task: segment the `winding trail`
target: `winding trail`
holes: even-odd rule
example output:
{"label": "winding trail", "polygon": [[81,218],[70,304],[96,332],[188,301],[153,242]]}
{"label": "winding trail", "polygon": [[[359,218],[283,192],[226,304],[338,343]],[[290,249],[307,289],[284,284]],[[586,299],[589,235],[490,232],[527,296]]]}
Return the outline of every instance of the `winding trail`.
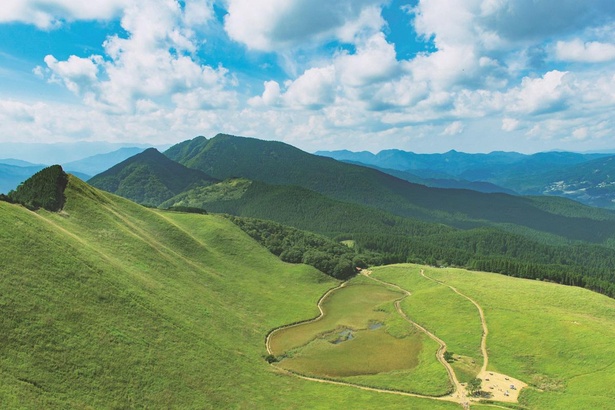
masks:
{"label": "winding trail", "polygon": [[[453,402],[459,404],[465,409],[470,409],[471,402],[479,402],[479,400],[468,398],[464,384],[460,383],[451,365],[443,358],[448,346],[444,341],[428,330],[408,317],[401,307],[401,301],[412,295],[409,291],[395,284],[378,279],[371,276],[371,271],[363,270],[361,274],[374,281],[388,287],[392,287],[402,292],[404,296],[394,302],[397,313],[406,321],[424,333],[439,345],[436,355],[437,359],[446,369],[450,380],[455,390],[449,395],[439,397],[401,391],[375,388],[347,382],[307,376],[281,368],[274,363],[270,363],[279,373],[293,376],[305,380],[316,382],[356,388],[362,390],[433,400]],[[482,327],[481,349],[483,356],[483,364],[480,372],[485,374],[488,363],[488,354],[486,346],[486,341],[488,330],[483,309],[477,302],[459,291],[455,288],[443,282],[425,275],[422,268],[419,273],[426,279],[448,287],[456,293],[467,299],[477,307],[480,316]],[[266,338],[266,347],[268,354],[273,354],[271,347],[271,337],[279,331],[320,320],[324,315],[322,304],[325,299],[335,291],[345,287],[348,282],[344,282],[337,286],[330,289],[319,299],[317,304],[320,314],[315,318],[279,327],[269,332]],[[484,403],[480,405],[499,408],[507,408],[493,403]]]}
{"label": "winding trail", "polygon": [[410,319],[401,308],[401,301],[412,294],[405,289],[399,286],[370,276],[371,272],[367,271],[364,275],[368,277],[372,280],[380,283],[385,286],[393,287],[402,291],[405,295],[404,297],[395,301],[394,303],[396,310],[401,317],[424,333],[437,343],[438,343],[439,347],[436,353],[437,360],[444,366],[447,371],[450,380],[454,387],[454,390],[451,397],[456,397],[457,401],[465,407],[463,408],[469,408],[468,399],[463,385],[459,381],[451,365],[444,359],[444,354],[447,350],[447,346],[445,342],[434,334],[419,324]]}
{"label": "winding trail", "polygon": [[470,301],[473,305],[474,304],[478,311],[480,316],[482,328],[481,346],[481,350],[483,357],[483,364],[480,373],[483,373],[487,371],[488,362],[489,360],[487,348],[487,341],[488,329],[483,309],[475,300],[462,293],[456,288],[441,281],[430,277],[425,274],[423,269],[421,269],[420,273],[423,277],[427,279],[448,287],[456,293]]}
{"label": "winding trail", "polygon": [[390,390],[371,387],[361,385],[348,382],[338,381],[313,377],[303,375],[275,366],[274,367],[281,373],[291,375],[304,380],[312,381],[322,383],[344,386],[356,388],[362,390],[390,394],[426,399],[437,400],[439,401],[458,402],[450,396],[443,396],[441,397],[424,395],[396,390]]}
{"label": "winding trail", "polygon": [[[318,308],[320,313],[317,317],[303,321],[298,322],[276,328],[269,332],[266,337],[266,347],[268,354],[273,354],[270,343],[272,335],[282,330],[318,321],[324,316],[324,312],[322,308],[322,304],[325,299],[333,292],[346,286],[347,282],[346,281],[335,287],[330,289],[324,294],[320,298],[317,303]],[[292,372],[288,373],[296,374]]]}

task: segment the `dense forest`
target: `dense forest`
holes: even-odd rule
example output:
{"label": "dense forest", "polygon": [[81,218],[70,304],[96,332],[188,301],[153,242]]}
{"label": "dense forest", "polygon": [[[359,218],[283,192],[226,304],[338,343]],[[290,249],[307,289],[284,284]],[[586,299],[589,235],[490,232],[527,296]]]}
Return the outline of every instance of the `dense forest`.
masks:
{"label": "dense forest", "polygon": [[567,285],[582,286],[615,298],[615,250],[597,245],[581,244],[571,244],[564,246],[545,245],[521,236],[489,228],[481,228],[465,231],[457,231],[420,237],[414,236],[395,236],[383,234],[357,234],[349,236],[355,241],[358,252],[366,251],[380,255],[385,263],[413,262],[437,266],[453,266],[498,273],[523,278],[545,280]]}
{"label": "dense forest", "polygon": [[57,211],[61,210],[65,202],[64,191],[68,183],[68,176],[59,165],[54,165],[41,170],[25,181],[7,195],[0,198],[10,202],[22,204],[28,208],[33,210],[41,208],[51,211]]}
{"label": "dense forest", "polygon": [[156,206],[179,193],[197,186],[208,185],[218,181],[197,170],[187,168],[169,159],[155,149],[150,148],[118,164],[106,171],[91,178],[88,183],[96,187],[119,195],[145,205]]}
{"label": "dense forest", "polygon": [[[226,215],[230,220],[284,261],[292,263],[306,263],[334,277],[342,279],[355,274],[358,268],[376,265],[410,262],[438,266],[451,266],[498,273],[516,277],[549,281],[562,284],[583,287],[615,298],[615,251],[605,247],[582,244],[563,246],[554,246],[539,244],[522,236],[487,228],[464,231],[459,230],[427,235],[394,235],[383,233],[362,233],[338,236],[336,240],[265,220]],[[352,248],[340,243],[344,238],[354,243]]]}
{"label": "dense forest", "polygon": [[227,215],[228,218],[245,232],[264,246],[283,261],[291,263],[303,263],[312,266],[333,277],[340,279],[347,279],[355,274],[358,269],[364,268],[371,264],[381,264],[382,260],[372,253],[358,253],[355,249],[320,235],[300,230],[269,221],[250,218],[244,218]]}

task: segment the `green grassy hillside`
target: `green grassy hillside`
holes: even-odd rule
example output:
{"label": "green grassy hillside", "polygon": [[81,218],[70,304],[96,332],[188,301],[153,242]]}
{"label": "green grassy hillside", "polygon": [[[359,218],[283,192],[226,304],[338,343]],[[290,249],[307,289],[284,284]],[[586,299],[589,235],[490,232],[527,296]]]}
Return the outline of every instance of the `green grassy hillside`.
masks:
{"label": "green grassy hillside", "polygon": [[[62,212],[30,211],[19,205],[0,202],[0,383],[0,408],[40,409],[89,408],[327,408],[338,407],[373,408],[458,409],[458,404],[366,391],[351,387],[312,382],[285,374],[266,363],[265,335],[273,328],[317,316],[316,300],[338,282],[305,265],[284,264],[223,217],[152,210],[96,189],[71,176],[65,191],[66,202]],[[479,362],[477,314],[465,298],[418,275],[419,269],[470,296],[483,306],[489,328],[488,344],[490,369],[524,380],[532,387],[522,392],[521,404],[530,409],[576,408],[608,408],[613,403],[615,315],[615,301],[581,289],[476,272],[448,269],[434,269],[407,265],[374,269],[373,277],[395,283],[412,293],[401,303],[406,315],[447,341],[453,351]],[[457,363],[454,370],[462,375],[473,370]],[[378,378],[378,383],[388,384],[387,378]]]}
{"label": "green grassy hillside", "polygon": [[189,408],[327,408],[352,405],[358,408],[377,408],[455,409],[453,404],[361,391],[353,388],[315,383],[280,374],[265,362],[265,336],[271,328],[316,315],[316,300],[337,282],[312,268],[282,263],[231,223],[221,217],[154,211],[91,187],[70,176],[63,212],[30,211],[18,205],[0,202],[0,384],[0,408],[38,409]]}
{"label": "green grassy hillside", "polygon": [[422,235],[455,231],[444,225],[426,223],[397,216],[387,212],[361,205],[335,200],[313,191],[296,186],[266,184],[266,183],[239,178],[226,180],[209,186],[195,188],[184,192],[162,203],[160,207],[184,206],[202,208],[212,212],[225,213],[241,216],[273,220],[284,224],[334,237],[351,233],[385,233],[395,235]]}
{"label": "green grassy hillside", "polygon": [[187,168],[169,159],[152,147],[142,152],[125,160],[105,171],[95,176],[88,181],[93,186],[119,195],[139,203],[155,206],[179,193],[197,186],[208,185],[218,181],[197,170]]}

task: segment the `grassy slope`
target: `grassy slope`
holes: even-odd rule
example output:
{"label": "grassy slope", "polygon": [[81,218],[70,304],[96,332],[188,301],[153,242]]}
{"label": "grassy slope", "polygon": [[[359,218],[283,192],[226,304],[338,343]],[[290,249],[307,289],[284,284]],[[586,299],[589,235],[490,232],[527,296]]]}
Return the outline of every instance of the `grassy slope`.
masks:
{"label": "grassy slope", "polygon": [[[462,382],[466,382],[475,377],[479,370],[483,359],[480,349],[481,335],[482,330],[479,316],[475,307],[470,301],[455,293],[447,287],[425,279],[418,275],[404,275],[407,271],[405,265],[374,269],[379,273],[383,270],[382,278],[387,281],[403,274],[404,280],[401,286],[411,291],[413,295],[402,302],[403,309],[408,313],[413,320],[434,332],[447,343],[448,351],[464,357],[464,359],[455,361],[453,365],[458,377]],[[434,300],[438,300],[438,309],[426,309],[425,307],[431,306]]]}
{"label": "grassy slope", "polygon": [[[375,276],[406,286],[412,291],[416,288],[417,297],[422,289],[431,285],[418,275],[419,269],[424,268],[427,274],[454,286],[477,301],[484,309],[489,329],[487,345],[490,356],[489,368],[520,379],[542,390],[528,389],[521,394],[521,402],[532,409],[579,408],[606,409],[612,407],[615,397],[612,387],[615,380],[615,346],[612,342],[615,337],[615,301],[606,297],[586,290],[530,280],[517,279],[486,273],[452,269],[435,269],[410,265],[374,269]],[[448,308],[441,302],[450,295],[431,298],[429,308],[443,314]],[[443,315],[436,333],[446,341],[448,337],[440,333],[442,329],[447,328],[456,319]],[[407,308],[410,317],[420,317],[424,312]]]}
{"label": "grassy slope", "polygon": [[456,408],[449,404],[364,392],[349,388],[308,382],[275,373],[264,361],[264,336],[269,329],[316,314],[315,300],[335,282],[307,266],[283,264],[226,220],[215,217],[154,211],[92,188],[71,177],[64,213],[32,212],[18,206],[0,202],[0,308],[0,405],[4,408],[255,408],[290,408],[303,407],[323,408],[350,403],[363,408],[374,406],[396,408],[406,404],[414,408]]}

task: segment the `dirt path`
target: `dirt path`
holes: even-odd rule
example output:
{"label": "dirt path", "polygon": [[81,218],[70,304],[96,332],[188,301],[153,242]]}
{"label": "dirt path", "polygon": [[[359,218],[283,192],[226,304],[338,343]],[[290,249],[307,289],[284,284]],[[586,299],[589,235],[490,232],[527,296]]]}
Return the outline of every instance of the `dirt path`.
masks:
{"label": "dirt path", "polygon": [[489,360],[486,341],[487,342],[488,329],[483,309],[476,301],[464,294],[459,291],[454,287],[436,279],[430,277],[425,274],[423,269],[421,269],[420,274],[427,279],[448,287],[456,293],[470,301],[473,305],[474,304],[478,311],[480,316],[482,328],[481,346],[481,350],[483,357],[483,364],[480,372],[481,374],[486,372]]}
{"label": "dirt path", "polygon": [[487,348],[487,341],[488,329],[483,309],[475,300],[464,294],[454,287],[434,278],[425,275],[424,270],[420,270],[421,275],[427,279],[448,287],[457,294],[465,298],[475,305],[479,313],[482,327],[481,350],[483,357],[483,364],[477,377],[482,380],[481,390],[485,391],[492,394],[492,400],[504,402],[514,403],[518,402],[518,397],[522,389],[528,386],[525,382],[509,376],[487,370],[489,359]]}
{"label": "dirt path", "polygon": [[445,342],[427,329],[410,319],[401,308],[401,301],[412,294],[405,289],[399,286],[370,276],[371,272],[368,271],[364,274],[371,279],[384,285],[396,288],[403,292],[405,296],[394,303],[397,312],[402,318],[420,330],[437,343],[438,343],[439,347],[436,354],[437,360],[446,368],[450,380],[454,387],[454,391],[451,395],[440,399],[458,402],[465,408],[469,408],[469,403],[464,386],[459,381],[451,365],[444,359],[444,354],[447,350],[447,346]]}
{"label": "dirt path", "polygon": [[318,378],[314,377],[306,376],[275,366],[274,367],[281,373],[294,376],[301,379],[322,383],[351,387],[356,388],[361,390],[405,396],[426,399],[442,401],[449,401],[457,402],[450,396],[445,396],[441,397],[429,396],[401,391],[381,389],[372,387],[364,386],[352,383]]}
{"label": "dirt path", "polygon": [[318,308],[320,313],[317,317],[303,321],[298,322],[276,328],[269,332],[266,338],[266,347],[268,354],[273,354],[273,351],[271,349],[270,342],[272,335],[282,330],[309,323],[315,322],[319,320],[324,316],[324,312],[322,308],[322,302],[333,292],[346,286],[347,282],[342,282],[341,284],[335,287],[330,289],[324,294],[320,298],[317,303]]}
{"label": "dirt path", "polygon": [[[284,369],[272,363],[273,368],[280,373],[311,381],[355,388],[363,390],[433,400],[453,402],[458,404],[465,409],[470,409],[471,403],[479,403],[480,399],[468,398],[464,384],[460,383],[451,365],[443,358],[447,348],[446,343],[434,334],[408,317],[401,307],[401,301],[412,295],[409,291],[395,284],[378,279],[371,276],[371,271],[363,270],[362,274],[372,280],[388,287],[392,287],[402,292],[404,296],[394,302],[395,309],[402,318],[423,332],[440,346],[436,354],[437,359],[445,368],[454,387],[453,393],[449,395],[440,397],[430,396],[395,390],[388,390],[364,386],[352,383],[307,376]],[[487,371],[488,357],[486,342],[488,331],[484,313],[482,307],[474,300],[460,292],[455,288],[443,282],[425,275],[422,268],[420,274],[427,279],[448,287],[456,293],[465,298],[475,305],[480,315],[482,327],[481,349],[483,356],[483,364],[478,377],[483,379],[483,389],[493,394],[492,400],[504,402],[517,402],[519,391],[527,385],[521,381],[501,374]],[[348,282],[343,282],[338,286],[327,291],[318,301],[317,306],[320,312],[316,318],[280,327],[273,330],[266,336],[266,346],[268,354],[273,354],[270,344],[271,336],[280,330],[320,320],[324,314],[322,303],[331,293],[345,286]],[[500,408],[506,408],[493,403],[480,403],[484,406]],[[513,384],[516,389],[511,389]]]}

